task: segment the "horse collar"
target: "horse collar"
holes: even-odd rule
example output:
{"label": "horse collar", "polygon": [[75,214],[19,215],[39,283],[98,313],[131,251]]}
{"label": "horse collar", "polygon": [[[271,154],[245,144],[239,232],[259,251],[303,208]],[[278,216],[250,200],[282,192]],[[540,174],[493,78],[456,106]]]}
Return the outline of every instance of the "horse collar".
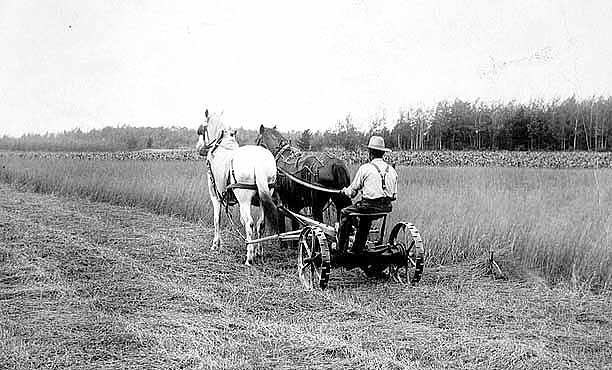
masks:
{"label": "horse collar", "polygon": [[279,161],[278,160],[281,156],[283,152],[291,148],[289,143],[288,145],[288,143],[286,144],[280,148],[275,156],[275,160]]}

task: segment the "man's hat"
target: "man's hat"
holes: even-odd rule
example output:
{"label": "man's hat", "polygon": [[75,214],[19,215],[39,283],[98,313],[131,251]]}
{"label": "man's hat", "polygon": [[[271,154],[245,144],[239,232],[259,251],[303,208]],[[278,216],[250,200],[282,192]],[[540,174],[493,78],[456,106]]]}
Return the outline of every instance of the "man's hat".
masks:
{"label": "man's hat", "polygon": [[370,149],[385,152],[391,152],[391,149],[385,148],[385,145],[384,138],[380,136],[374,135],[369,140],[367,147]]}

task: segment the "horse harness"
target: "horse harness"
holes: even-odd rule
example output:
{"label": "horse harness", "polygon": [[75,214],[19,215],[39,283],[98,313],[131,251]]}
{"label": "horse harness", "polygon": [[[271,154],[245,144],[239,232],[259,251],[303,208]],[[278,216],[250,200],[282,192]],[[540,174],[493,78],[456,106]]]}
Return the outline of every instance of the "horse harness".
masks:
{"label": "horse harness", "polygon": [[[213,153],[216,149],[217,149],[221,142],[224,135],[225,130],[221,130],[221,131],[217,138],[213,140],[210,144],[206,143],[204,147],[200,150],[199,154],[202,156],[206,156],[211,149]],[[202,135],[205,139],[207,135],[207,125],[203,125],[198,129],[197,133],[198,135]]]}
{"label": "horse harness", "polygon": [[[233,189],[239,189],[258,190],[256,183],[251,184],[241,183],[236,180],[233,164],[233,157],[230,161],[230,176],[228,176],[226,184],[226,191],[220,192],[217,186],[211,163],[207,155],[206,160],[206,164],[217,199],[224,204],[226,208],[230,206],[234,205],[238,202],[233,194]],[[217,139],[209,146],[207,146],[208,152],[212,155],[220,145],[224,136],[225,130],[221,130],[221,133]],[[275,183],[268,183],[269,187],[271,188],[275,187]],[[206,131],[206,125],[203,130]]]}
{"label": "horse harness", "polygon": [[[278,167],[279,182],[287,181],[290,183],[296,183],[312,190],[330,193],[337,193],[338,191],[334,189],[327,189],[319,182],[320,168],[327,166],[327,161],[315,154],[304,152],[297,148],[292,146],[290,142],[283,139],[282,138],[277,148],[269,148],[266,144],[263,138],[263,134],[259,134],[256,140],[256,144],[270,150],[273,154]],[[319,153],[325,155],[327,160],[335,157],[327,153]]]}
{"label": "horse harness", "polygon": [[[292,148],[290,144],[288,143],[287,143],[279,149],[275,156],[274,156],[276,161],[280,161],[279,160],[282,156],[283,153],[287,150],[291,150]],[[293,154],[295,154],[294,151],[291,151],[290,156]]]}

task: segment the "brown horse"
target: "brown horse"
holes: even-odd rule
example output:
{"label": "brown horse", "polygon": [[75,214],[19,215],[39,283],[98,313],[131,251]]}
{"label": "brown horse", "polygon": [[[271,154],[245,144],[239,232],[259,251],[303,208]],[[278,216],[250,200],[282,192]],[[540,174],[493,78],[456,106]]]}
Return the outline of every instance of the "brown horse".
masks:
{"label": "brown horse", "polygon": [[[333,194],[308,188],[293,181],[280,171],[281,169],[300,179],[312,184],[329,189],[342,189],[350,184],[350,174],[345,162],[339,158],[326,153],[313,154],[304,152],[292,146],[290,142],[281,135],[276,128],[267,128],[261,125],[256,144],[264,147],[271,151],[276,160],[279,171],[277,178],[277,192],[282,202],[292,211],[299,212],[306,207],[312,207],[312,217],[318,221],[323,221],[323,211],[331,198],[337,212],[335,221],[339,221],[341,209],[351,204],[351,199],[342,194]],[[279,226],[285,227],[282,221]]]}

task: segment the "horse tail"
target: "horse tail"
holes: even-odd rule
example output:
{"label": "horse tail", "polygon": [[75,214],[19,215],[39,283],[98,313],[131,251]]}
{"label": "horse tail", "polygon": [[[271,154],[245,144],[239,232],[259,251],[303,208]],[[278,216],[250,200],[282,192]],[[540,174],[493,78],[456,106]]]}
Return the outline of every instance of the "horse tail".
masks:
{"label": "horse tail", "polygon": [[278,229],[278,209],[272,198],[272,197],[268,182],[268,175],[263,167],[258,166],[255,170],[255,181],[257,186],[260,203],[264,210],[264,215],[266,222],[274,233],[276,233]]}

